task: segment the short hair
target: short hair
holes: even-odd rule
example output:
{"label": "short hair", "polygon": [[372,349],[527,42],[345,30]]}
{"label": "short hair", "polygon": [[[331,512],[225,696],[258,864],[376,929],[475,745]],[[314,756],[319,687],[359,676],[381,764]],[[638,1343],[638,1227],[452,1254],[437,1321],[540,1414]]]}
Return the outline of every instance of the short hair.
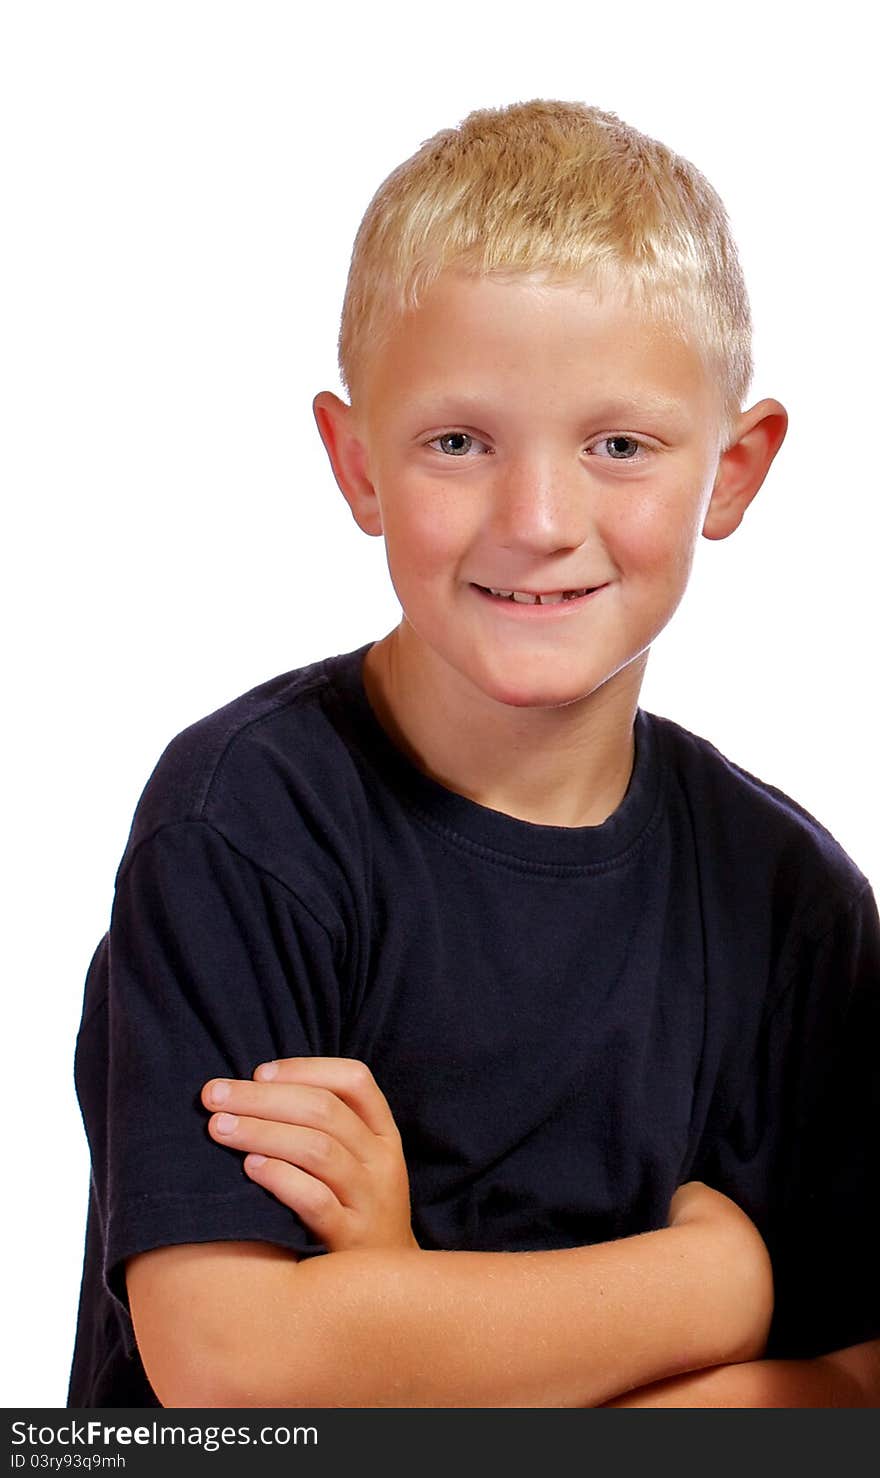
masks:
{"label": "short hair", "polygon": [[338,340],[338,363],[343,384],[352,398],[371,357],[386,340],[394,321],[417,304],[437,275],[446,268],[499,277],[534,275],[553,281],[581,280],[598,292],[623,289],[628,302],[692,342],[719,389],[722,444],[729,444],[752,377],[751,318],[745,283],[723,202],[707,180],[691,163],[610,113],[580,102],[536,99],[472,112],[455,128],[440,130],[387,176],[369,203],[354,241]]}

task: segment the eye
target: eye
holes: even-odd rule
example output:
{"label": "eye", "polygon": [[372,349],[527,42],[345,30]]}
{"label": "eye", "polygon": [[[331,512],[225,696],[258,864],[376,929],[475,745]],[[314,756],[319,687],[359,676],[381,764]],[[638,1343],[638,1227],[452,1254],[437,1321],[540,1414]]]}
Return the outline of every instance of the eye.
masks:
{"label": "eye", "polygon": [[610,460],[627,461],[643,460],[637,455],[639,451],[645,452],[647,449],[643,443],[635,438],[620,434],[616,434],[602,439],[589,448],[591,453],[595,452],[599,447],[606,447],[610,449],[609,456]]}
{"label": "eye", "polygon": [[485,443],[463,431],[455,430],[441,434],[425,444],[429,447],[434,447],[438,445],[443,455],[458,457],[465,457],[473,445],[488,449]]}

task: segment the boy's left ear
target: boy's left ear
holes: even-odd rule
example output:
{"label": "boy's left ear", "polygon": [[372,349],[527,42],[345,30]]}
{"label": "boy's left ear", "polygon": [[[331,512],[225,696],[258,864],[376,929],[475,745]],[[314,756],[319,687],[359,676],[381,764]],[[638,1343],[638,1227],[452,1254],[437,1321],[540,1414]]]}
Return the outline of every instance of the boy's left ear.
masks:
{"label": "boy's left ear", "polygon": [[708,539],[722,539],[730,535],[739,525],[749,505],[764,481],[771,464],[785,437],[788,425],[788,415],[781,403],[772,399],[765,399],[741,414],[735,441],[721,454],[713,489],[701,533]]}

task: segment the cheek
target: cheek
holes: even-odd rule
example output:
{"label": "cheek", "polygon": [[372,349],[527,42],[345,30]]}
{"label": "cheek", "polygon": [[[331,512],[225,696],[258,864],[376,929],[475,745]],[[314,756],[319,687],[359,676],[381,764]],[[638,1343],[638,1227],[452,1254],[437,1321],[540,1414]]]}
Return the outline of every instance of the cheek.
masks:
{"label": "cheek", "polygon": [[632,503],[616,521],[609,539],[617,560],[624,571],[649,576],[665,576],[670,584],[677,584],[688,577],[700,525],[696,511],[690,500],[685,506],[680,499],[669,497],[646,497]]}
{"label": "cheek", "polygon": [[383,514],[383,524],[389,562],[393,568],[396,563],[404,580],[432,576],[453,566],[469,548],[474,532],[466,505],[434,485],[428,490],[414,490],[403,500],[396,500]]}

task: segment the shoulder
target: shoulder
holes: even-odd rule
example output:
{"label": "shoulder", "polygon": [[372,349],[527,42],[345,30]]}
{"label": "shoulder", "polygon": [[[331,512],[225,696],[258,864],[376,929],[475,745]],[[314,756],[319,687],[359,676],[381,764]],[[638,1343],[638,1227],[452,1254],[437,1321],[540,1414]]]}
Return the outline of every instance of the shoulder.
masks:
{"label": "shoulder", "polygon": [[671,720],[648,714],[658,739],[673,796],[686,812],[700,857],[714,856],[716,871],[730,879],[752,880],[780,905],[805,910],[811,921],[810,932],[816,936],[832,926],[836,917],[869,889],[868,879],[828,829],[802,805],[777,786],[743,768],[708,741]]}
{"label": "shoulder", "polygon": [[283,873],[294,839],[318,841],[325,852],[336,843],[343,852],[351,846],[351,830],[359,825],[358,800],[362,792],[354,753],[346,738],[344,725],[334,722],[332,675],[337,666],[356,660],[358,653],[349,653],[316,662],[270,678],[187,726],[173,737],[160,756],[140,796],[117,877],[117,882],[142,846],[167,828],[186,823],[205,823],[250,861],[269,871]]}

